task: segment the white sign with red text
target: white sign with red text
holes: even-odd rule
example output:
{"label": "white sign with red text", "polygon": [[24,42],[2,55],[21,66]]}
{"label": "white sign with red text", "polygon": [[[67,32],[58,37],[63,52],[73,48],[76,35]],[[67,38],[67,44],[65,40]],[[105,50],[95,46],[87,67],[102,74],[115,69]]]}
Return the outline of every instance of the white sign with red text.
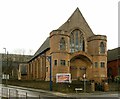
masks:
{"label": "white sign with red text", "polygon": [[56,74],[56,83],[71,83],[71,74],[69,73],[60,73]]}

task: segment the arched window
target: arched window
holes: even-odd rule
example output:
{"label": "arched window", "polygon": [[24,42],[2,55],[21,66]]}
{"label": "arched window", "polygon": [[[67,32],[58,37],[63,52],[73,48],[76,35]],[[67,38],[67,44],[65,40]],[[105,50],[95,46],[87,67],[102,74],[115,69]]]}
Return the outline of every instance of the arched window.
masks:
{"label": "arched window", "polygon": [[80,37],[80,48],[79,46],[80,50],[80,51],[84,51],[84,46],[85,48],[84,44],[85,46],[84,42],[84,38],[82,34]]}
{"label": "arched window", "polygon": [[70,36],[70,43],[71,47],[74,47],[74,37],[73,32]]}
{"label": "arched window", "polygon": [[70,36],[70,52],[72,53],[76,51],[85,51],[85,43],[83,33],[79,30],[77,29],[73,31]]}
{"label": "arched window", "polygon": [[105,53],[105,47],[104,42],[101,42],[100,45],[100,53]]}
{"label": "arched window", "polygon": [[70,38],[70,52],[74,52],[74,37],[73,33],[71,33]]}
{"label": "arched window", "polygon": [[64,40],[63,36],[60,41],[60,50],[66,50],[65,38]]}
{"label": "arched window", "polygon": [[75,34],[76,42],[75,46],[75,50],[78,51],[79,49],[78,50],[79,44],[78,46],[79,43],[78,34],[79,36],[78,31],[76,31]]}

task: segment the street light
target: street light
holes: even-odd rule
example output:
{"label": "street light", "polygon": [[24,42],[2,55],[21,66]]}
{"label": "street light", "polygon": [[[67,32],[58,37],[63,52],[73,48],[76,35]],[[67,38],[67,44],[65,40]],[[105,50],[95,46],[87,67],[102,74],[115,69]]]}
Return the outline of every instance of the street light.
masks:
{"label": "street light", "polygon": [[86,91],[86,69],[88,68],[84,67],[81,67],[80,69],[85,71],[84,75],[83,73],[83,77],[84,85],[83,83],[84,91],[85,93]]}
{"label": "street light", "polygon": [[[118,74],[118,78],[120,75],[120,70],[119,61],[120,57],[119,59],[120,56],[118,51],[117,62]],[[119,80],[117,81],[118,87],[118,92],[120,89],[119,90],[120,87]]]}
{"label": "street light", "polygon": [[52,60],[51,56],[45,56],[49,62],[50,66],[50,91],[52,91]]}
{"label": "street light", "polygon": [[[6,73],[5,73],[6,85],[7,87],[7,62],[6,64]],[[6,55],[6,48],[2,48],[5,50],[5,57]]]}
{"label": "street light", "polygon": [[52,91],[52,60],[51,56],[46,56],[49,58],[50,68],[50,91]]}
{"label": "street light", "polygon": [[83,75],[84,81],[84,92],[86,92],[86,81],[85,77],[86,79],[86,74]]}

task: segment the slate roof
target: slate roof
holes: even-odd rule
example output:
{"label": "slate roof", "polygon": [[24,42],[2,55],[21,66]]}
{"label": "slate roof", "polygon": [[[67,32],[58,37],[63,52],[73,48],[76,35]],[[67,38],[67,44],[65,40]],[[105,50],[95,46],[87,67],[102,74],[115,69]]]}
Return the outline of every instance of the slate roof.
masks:
{"label": "slate roof", "polygon": [[35,58],[41,54],[45,51],[49,49],[50,47],[50,45],[49,36],[45,41],[36,52],[34,55],[29,61],[33,60]]}
{"label": "slate roof", "polygon": [[58,30],[68,31],[69,33],[72,29],[76,28],[80,28],[85,34],[87,38],[93,36],[94,34],[86,21],[83,16],[79,9],[80,8],[77,8],[70,17],[63,25],[58,28]]}
{"label": "slate roof", "polygon": [[[84,18],[79,9],[80,8],[77,8],[66,22],[56,30],[61,30],[70,32],[72,30],[70,29],[76,28],[80,28],[85,34],[85,35],[87,38],[94,35],[92,31],[87,23]],[[49,36],[44,43],[42,45],[36,52],[32,58],[31,57],[30,61],[42,53],[44,53],[42,52],[50,48],[50,45]]]}
{"label": "slate roof", "polygon": [[45,41],[37,51],[34,55],[35,56],[36,56],[40,53],[42,53],[45,49],[50,48],[49,37],[45,40]]}
{"label": "slate roof", "polygon": [[110,50],[108,50],[107,55],[108,55],[107,57],[108,63],[110,61],[117,60],[119,58],[120,60],[120,47]]}

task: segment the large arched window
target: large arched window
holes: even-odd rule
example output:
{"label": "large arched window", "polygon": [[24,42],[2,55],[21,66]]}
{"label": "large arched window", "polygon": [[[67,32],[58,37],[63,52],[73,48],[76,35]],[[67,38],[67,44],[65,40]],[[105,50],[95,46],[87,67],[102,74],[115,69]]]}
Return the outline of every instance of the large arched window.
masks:
{"label": "large arched window", "polygon": [[71,33],[70,38],[70,52],[74,52],[74,37],[73,33]]}
{"label": "large arched window", "polygon": [[105,46],[104,42],[101,42],[100,45],[100,53],[105,53]]}
{"label": "large arched window", "polygon": [[72,53],[76,51],[85,51],[85,42],[83,34],[80,30],[77,29],[73,31],[70,36],[70,52]]}
{"label": "large arched window", "polygon": [[75,42],[75,50],[78,51],[79,49],[78,50],[79,46],[79,43],[78,34],[79,36],[78,31],[76,31],[75,34],[76,41]]}
{"label": "large arched window", "polygon": [[66,46],[65,39],[62,37],[60,40],[60,50],[66,50]]}
{"label": "large arched window", "polygon": [[84,38],[82,34],[80,37],[80,48],[79,46],[80,51],[84,51]]}

